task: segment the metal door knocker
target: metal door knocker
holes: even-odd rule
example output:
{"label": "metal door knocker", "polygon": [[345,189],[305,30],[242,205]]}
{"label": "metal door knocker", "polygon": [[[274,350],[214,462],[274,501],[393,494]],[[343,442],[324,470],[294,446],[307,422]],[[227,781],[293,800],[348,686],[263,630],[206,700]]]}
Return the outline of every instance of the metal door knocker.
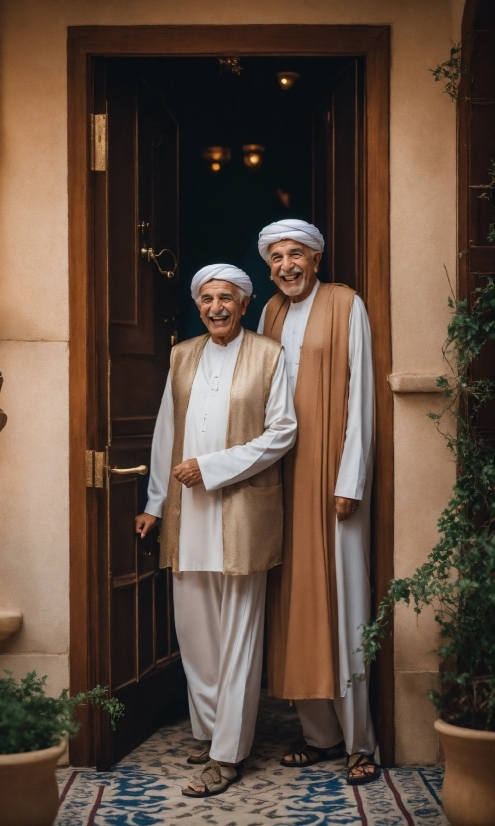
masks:
{"label": "metal door knocker", "polygon": [[[166,248],[162,249],[157,255],[152,248],[144,245],[141,249],[141,256],[150,262],[153,261],[162,275],[166,275],[169,279],[173,278],[176,272],[177,266],[177,260],[175,254],[170,249]],[[174,264],[173,270],[162,269],[159,264],[158,260],[163,254],[168,252],[172,256]]]}

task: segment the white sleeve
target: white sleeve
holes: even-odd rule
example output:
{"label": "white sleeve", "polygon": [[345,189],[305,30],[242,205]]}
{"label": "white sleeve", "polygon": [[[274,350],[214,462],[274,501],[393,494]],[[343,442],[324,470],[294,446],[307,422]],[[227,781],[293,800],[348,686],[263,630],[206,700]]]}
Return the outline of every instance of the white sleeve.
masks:
{"label": "white sleeve", "polygon": [[373,371],[370,327],[366,310],[362,299],[355,295],[349,321],[349,366],[350,370],[348,412],[345,443],[334,495],[358,500],[362,499],[367,472],[372,458],[374,396],[373,381]]}
{"label": "white sleeve", "polygon": [[231,448],[197,457],[206,490],[212,491],[248,478],[270,466],[283,456],[294,444],[296,437],[297,423],[285,365],[285,359],[282,350],[274,374],[265,412],[265,429],[262,435],[243,445],[237,445]]}
{"label": "white sleeve", "polygon": [[266,304],[262,312],[258,326],[257,331],[257,333],[263,335],[264,325],[265,321],[266,309]]}
{"label": "white sleeve", "polygon": [[152,445],[150,467],[150,476],[148,488],[148,501],[144,511],[161,519],[167,494],[170,474],[174,436],[174,408],[170,377],[169,373],[154,431]]}

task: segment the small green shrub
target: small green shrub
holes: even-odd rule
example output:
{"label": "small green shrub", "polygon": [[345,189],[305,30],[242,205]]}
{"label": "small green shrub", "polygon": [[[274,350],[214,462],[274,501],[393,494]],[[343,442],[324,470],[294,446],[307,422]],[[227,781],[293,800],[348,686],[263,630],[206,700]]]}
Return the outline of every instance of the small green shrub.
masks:
{"label": "small green shrub", "polygon": [[0,679],[0,754],[8,754],[40,750],[59,744],[63,737],[74,737],[80,726],[74,719],[75,707],[89,703],[99,705],[110,714],[112,729],[123,713],[125,707],[115,698],[109,698],[108,689],[97,686],[92,690],[70,697],[67,688],[56,699],[45,695],[46,676],[38,678],[35,671],[30,672],[18,682],[11,676],[11,672],[5,671],[6,677]]}

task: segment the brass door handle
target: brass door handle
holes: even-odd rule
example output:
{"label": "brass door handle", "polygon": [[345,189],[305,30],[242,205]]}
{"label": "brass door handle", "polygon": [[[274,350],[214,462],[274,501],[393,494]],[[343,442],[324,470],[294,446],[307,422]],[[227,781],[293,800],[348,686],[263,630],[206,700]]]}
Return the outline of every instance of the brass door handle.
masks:
{"label": "brass door handle", "polygon": [[110,473],[119,475],[134,474],[145,475],[148,471],[148,467],[145,465],[138,465],[140,466],[129,468],[109,468]]}

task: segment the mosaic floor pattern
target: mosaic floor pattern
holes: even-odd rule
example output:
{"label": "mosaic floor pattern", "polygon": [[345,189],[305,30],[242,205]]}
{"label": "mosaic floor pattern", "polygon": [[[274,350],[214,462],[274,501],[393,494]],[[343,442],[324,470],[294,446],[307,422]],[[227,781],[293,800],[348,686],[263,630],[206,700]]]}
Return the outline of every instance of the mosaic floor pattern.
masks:
{"label": "mosaic floor pattern", "polygon": [[441,807],[442,771],[440,767],[411,767],[386,770],[378,781],[363,787],[350,787],[346,784],[344,760],[321,764],[302,770],[281,768],[279,758],[302,737],[296,714],[286,705],[262,696],[256,737],[251,756],[245,763],[241,780],[222,795],[204,800],[190,800],[183,797],[181,791],[197,767],[187,766],[186,757],[195,744],[187,721],[162,729],[118,764],[111,774],[65,768],[57,771],[61,797],[59,813],[55,826],[152,826],[159,823],[168,826],[365,826],[448,826]]}

